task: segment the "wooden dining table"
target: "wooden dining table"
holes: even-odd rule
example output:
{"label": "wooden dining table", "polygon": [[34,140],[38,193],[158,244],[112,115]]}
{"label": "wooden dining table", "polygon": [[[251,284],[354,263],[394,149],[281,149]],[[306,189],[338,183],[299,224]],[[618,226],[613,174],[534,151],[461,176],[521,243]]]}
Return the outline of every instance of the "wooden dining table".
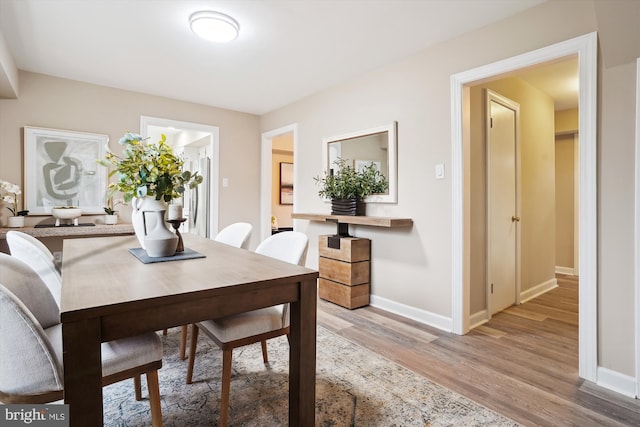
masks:
{"label": "wooden dining table", "polygon": [[[135,236],[103,237],[65,240],[63,244],[61,316],[63,332],[64,400],[69,406],[71,426],[103,426],[103,409],[101,376],[101,343],[112,340],[290,302],[290,335],[289,426],[313,426],[315,422],[316,319],[318,272],[186,233],[183,237],[185,247],[205,256],[201,258],[144,264],[128,250],[140,246]],[[162,385],[162,369],[158,373]]]}

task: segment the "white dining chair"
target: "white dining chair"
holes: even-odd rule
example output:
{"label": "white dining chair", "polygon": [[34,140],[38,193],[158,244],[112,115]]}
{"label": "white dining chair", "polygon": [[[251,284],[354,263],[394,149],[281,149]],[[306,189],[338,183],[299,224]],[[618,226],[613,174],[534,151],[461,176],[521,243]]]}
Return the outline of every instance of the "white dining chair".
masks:
{"label": "white dining chair", "polygon": [[[53,402],[63,398],[63,371],[62,325],[59,319],[59,309],[47,287],[40,278],[28,265],[12,256],[0,252],[0,403],[39,404]],[[102,343],[102,386],[146,374],[151,408],[152,426],[162,427],[162,416],[157,372],[162,366],[162,343],[156,333],[152,332],[132,337]],[[140,383],[136,382],[136,399],[141,400]]]}
{"label": "white dining chair", "polygon": [[[197,323],[193,325],[190,346],[190,355],[188,365],[186,381],[189,385],[192,381],[198,335],[200,329],[221,348],[223,353],[223,371],[221,383],[221,398],[219,420],[219,427],[227,426],[230,394],[232,355],[233,349],[239,347],[259,342],[261,343],[264,363],[268,363],[267,340],[282,335],[289,335],[289,303],[275,306]],[[292,231],[288,231],[273,235],[264,240],[256,249],[256,253],[294,264],[304,265],[308,246],[308,237],[303,233]]]}
{"label": "white dining chair", "polygon": [[238,222],[229,225],[220,231],[213,240],[232,246],[244,249],[248,249],[248,246],[252,230],[252,225],[244,222]]}
{"label": "white dining chair", "polygon": [[61,291],[61,275],[56,265],[54,256],[48,248],[38,239],[28,234],[15,230],[7,231],[6,238],[11,255],[29,265],[40,277],[52,294],[59,308],[60,305]]}
{"label": "white dining chair", "polygon": [[[248,249],[249,242],[252,230],[252,225],[244,222],[237,222],[227,226],[218,233],[213,240],[222,243],[239,248]],[[188,333],[188,325],[183,325],[181,328],[180,357],[183,361],[186,357],[186,344]],[[164,332],[166,335],[166,330]]]}

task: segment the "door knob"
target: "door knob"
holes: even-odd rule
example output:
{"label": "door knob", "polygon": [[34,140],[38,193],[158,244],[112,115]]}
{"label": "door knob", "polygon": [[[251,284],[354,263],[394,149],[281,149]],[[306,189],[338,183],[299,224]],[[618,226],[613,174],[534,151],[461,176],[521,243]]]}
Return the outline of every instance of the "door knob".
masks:
{"label": "door knob", "polygon": [[512,222],[518,222],[520,221],[520,217],[514,215],[513,217],[512,215]]}

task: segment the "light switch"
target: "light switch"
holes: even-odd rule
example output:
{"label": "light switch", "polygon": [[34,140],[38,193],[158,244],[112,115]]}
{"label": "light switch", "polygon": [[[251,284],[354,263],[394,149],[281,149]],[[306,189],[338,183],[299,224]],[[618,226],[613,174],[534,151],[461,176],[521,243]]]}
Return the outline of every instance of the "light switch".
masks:
{"label": "light switch", "polygon": [[229,186],[229,182],[228,178],[223,178],[222,182],[222,186],[224,187],[228,187]]}
{"label": "light switch", "polygon": [[440,163],[435,165],[435,178],[438,179],[444,179],[445,177],[445,165],[442,163]]}

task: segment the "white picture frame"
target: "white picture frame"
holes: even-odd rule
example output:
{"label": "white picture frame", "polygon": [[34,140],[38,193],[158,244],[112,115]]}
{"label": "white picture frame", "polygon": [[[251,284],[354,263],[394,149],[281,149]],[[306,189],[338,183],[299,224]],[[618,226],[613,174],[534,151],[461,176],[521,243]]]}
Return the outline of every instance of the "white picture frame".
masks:
{"label": "white picture frame", "polygon": [[52,206],[75,206],[82,209],[83,214],[101,214],[105,205],[107,186],[107,168],[101,165],[97,161],[104,158],[109,138],[108,135],[24,126],[24,137],[25,209],[29,210],[29,215],[50,215]]}

